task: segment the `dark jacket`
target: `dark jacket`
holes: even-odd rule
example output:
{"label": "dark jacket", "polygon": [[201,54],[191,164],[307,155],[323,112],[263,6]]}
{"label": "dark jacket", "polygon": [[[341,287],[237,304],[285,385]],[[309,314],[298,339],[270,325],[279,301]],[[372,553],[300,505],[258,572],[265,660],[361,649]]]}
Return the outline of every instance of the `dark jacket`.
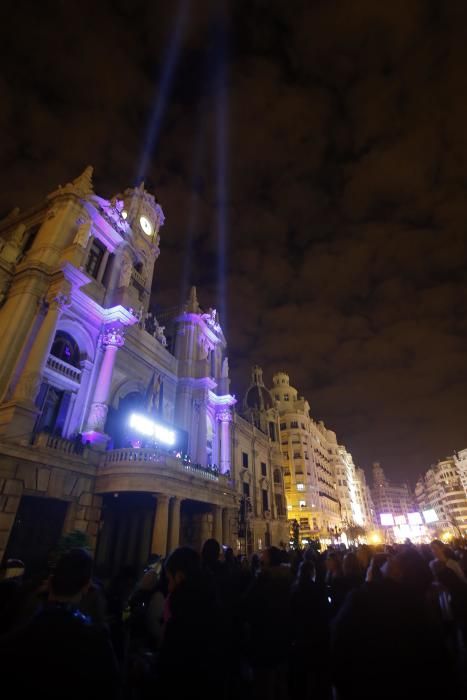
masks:
{"label": "dark jacket", "polygon": [[119,697],[119,675],[113,651],[106,631],[93,625],[85,615],[72,606],[59,604],[47,604],[26,626],[0,641],[0,655],[3,678],[9,677],[13,682],[17,696],[39,698],[77,700],[92,694],[101,700]]}

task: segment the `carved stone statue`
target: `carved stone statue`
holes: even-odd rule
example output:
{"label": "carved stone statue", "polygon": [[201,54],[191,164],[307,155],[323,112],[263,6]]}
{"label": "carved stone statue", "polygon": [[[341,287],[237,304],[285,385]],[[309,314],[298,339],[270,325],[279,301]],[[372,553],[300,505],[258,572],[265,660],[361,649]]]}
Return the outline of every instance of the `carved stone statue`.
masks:
{"label": "carved stone statue", "polygon": [[228,357],[225,357],[222,363],[221,376],[224,378],[228,378],[229,374],[229,370]]}
{"label": "carved stone statue", "polygon": [[155,329],[153,334],[156,339],[165,347],[167,346],[167,340],[164,333],[165,327],[166,326],[160,326],[157,321],[156,319],[155,322]]}
{"label": "carved stone statue", "polygon": [[133,266],[129,258],[125,256],[122,261],[122,263],[119,280],[119,287],[128,287],[130,282]]}
{"label": "carved stone statue", "polygon": [[73,243],[74,243],[85,249],[87,246],[91,231],[91,222],[82,222],[79,226],[74,238]]}
{"label": "carved stone statue", "polygon": [[24,224],[19,224],[15,229],[10,239],[4,243],[0,248],[0,257],[8,263],[17,263],[21,256],[25,241],[25,234],[26,228]]}

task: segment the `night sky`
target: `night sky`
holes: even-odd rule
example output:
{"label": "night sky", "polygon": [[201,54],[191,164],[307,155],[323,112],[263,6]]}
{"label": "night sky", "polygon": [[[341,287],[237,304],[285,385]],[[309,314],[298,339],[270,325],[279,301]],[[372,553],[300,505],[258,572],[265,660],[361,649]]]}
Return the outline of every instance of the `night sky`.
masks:
{"label": "night sky", "polygon": [[[224,214],[228,232],[226,281],[228,314],[223,320],[228,338],[233,392],[240,398],[249,381],[251,364],[262,364],[268,385],[275,370],[287,370],[292,382],[309,401],[314,419],[323,419],[365,469],[378,459],[391,478],[413,480],[433,462],[467,445],[467,286],[467,3],[462,1],[234,0],[221,13],[222,0],[160,1],[15,2],[2,4],[0,98],[1,212],[34,204],[59,184],[65,184],[92,163],[96,192],[107,197],[135,183],[145,154],[148,164],[145,175],[166,213],[152,299],[159,309],[173,308],[188,284],[196,284],[201,305],[222,307],[218,282],[219,214]],[[220,157],[219,118],[224,113],[225,158]],[[225,185],[226,201],[219,194],[219,182]]]}

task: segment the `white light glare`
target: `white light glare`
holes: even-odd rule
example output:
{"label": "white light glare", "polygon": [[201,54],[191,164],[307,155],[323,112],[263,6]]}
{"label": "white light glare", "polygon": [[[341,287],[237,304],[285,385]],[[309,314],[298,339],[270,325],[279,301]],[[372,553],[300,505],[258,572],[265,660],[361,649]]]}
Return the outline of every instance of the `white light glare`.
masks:
{"label": "white light glare", "polygon": [[142,415],[133,413],[130,417],[129,426],[138,432],[154,439],[154,441],[163,443],[169,445],[174,445],[176,440],[175,432],[166,428]]}
{"label": "white light glare", "polygon": [[438,517],[434,509],[430,509],[423,511],[423,516],[427,524],[435,522],[438,522]]}
{"label": "white light glare", "polygon": [[419,512],[412,512],[414,513],[409,513],[407,514],[408,520],[410,525],[414,526],[415,525],[422,525],[423,523],[422,518]]}
{"label": "white light glare", "polygon": [[394,519],[392,514],[390,513],[381,513],[380,516],[381,525],[384,526],[393,526],[394,524]]}

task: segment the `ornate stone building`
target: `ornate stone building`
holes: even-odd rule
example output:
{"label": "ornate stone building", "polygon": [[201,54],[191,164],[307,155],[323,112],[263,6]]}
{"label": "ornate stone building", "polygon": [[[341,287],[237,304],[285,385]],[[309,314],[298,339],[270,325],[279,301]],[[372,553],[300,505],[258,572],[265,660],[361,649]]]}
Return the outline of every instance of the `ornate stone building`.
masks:
{"label": "ornate stone building", "polygon": [[143,565],[150,553],[164,554],[182,542],[198,546],[209,536],[238,547],[244,534],[237,521],[242,498],[248,489],[252,500],[251,545],[278,544],[287,537],[283,483],[273,480],[277,461],[277,437],[235,414],[236,397],[231,396],[226,342],[215,309],[202,310],[194,287],[185,306],[175,318],[172,344],[148,307],[164,217],[160,204],[141,185],[107,201],[93,192],[91,167],[78,178],[51,193],[42,203],[28,211],[13,210],[0,226],[0,556],[22,556],[32,565],[39,563],[62,534],[76,529],[87,533],[102,572],[108,573],[123,563]]}

